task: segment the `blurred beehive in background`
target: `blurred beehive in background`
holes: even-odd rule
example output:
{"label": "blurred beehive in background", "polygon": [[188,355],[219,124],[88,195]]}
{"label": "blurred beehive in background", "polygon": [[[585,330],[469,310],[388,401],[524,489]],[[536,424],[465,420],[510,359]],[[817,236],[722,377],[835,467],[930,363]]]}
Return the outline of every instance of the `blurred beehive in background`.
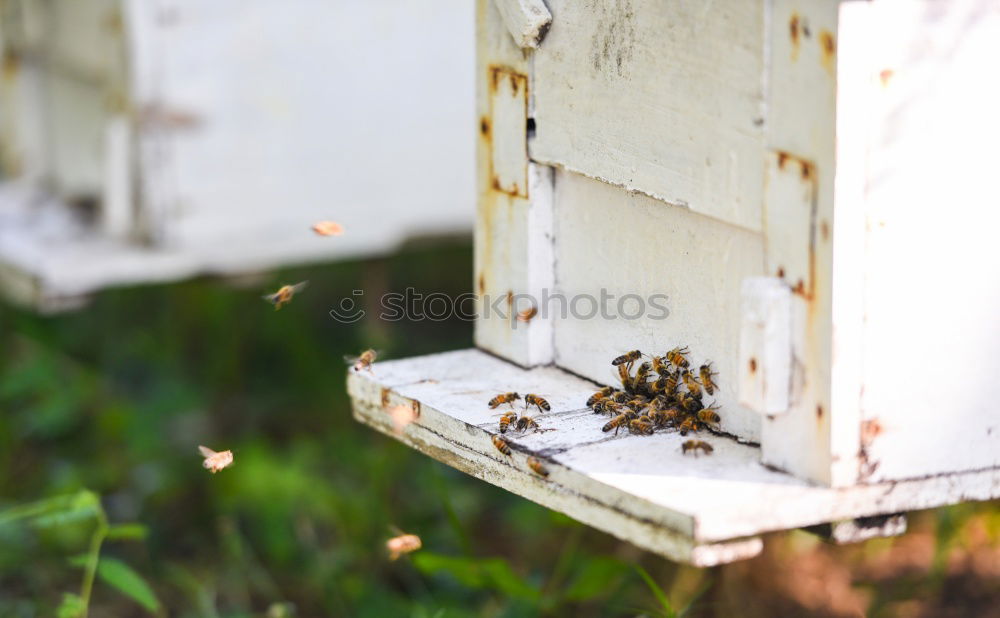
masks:
{"label": "blurred beehive in background", "polygon": [[[386,253],[410,237],[469,232],[474,198],[473,6],[463,1],[359,3],[165,0],[10,0],[0,4],[0,43],[4,52],[0,108],[0,291],[17,302],[51,310],[75,305],[83,295],[106,286],[177,279],[201,273],[239,274],[294,263]],[[314,237],[308,227],[319,219],[336,219],[347,231],[337,239]]]}

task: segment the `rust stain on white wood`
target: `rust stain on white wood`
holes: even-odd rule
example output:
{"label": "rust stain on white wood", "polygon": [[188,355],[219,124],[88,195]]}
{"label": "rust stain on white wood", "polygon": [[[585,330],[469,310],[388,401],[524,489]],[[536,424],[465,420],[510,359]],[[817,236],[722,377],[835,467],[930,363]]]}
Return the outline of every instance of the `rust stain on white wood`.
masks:
{"label": "rust stain on white wood", "polygon": [[[711,456],[695,457],[681,454],[682,437],[676,433],[658,433],[651,437],[605,434],[599,430],[606,420],[582,406],[595,386],[587,381],[554,368],[522,369],[475,349],[375,364],[375,374],[351,373],[347,380],[356,418],[448,464],[643,547],[675,559],[706,565],[752,556],[760,549],[758,533],[892,514],[969,500],[1000,498],[1000,470],[996,469],[837,489],[820,487],[759,464],[760,449],[720,437],[701,435],[716,448]],[[485,404],[494,394],[512,389],[543,394],[550,402],[552,412],[535,417],[547,432],[507,433],[513,457],[502,456],[492,444],[499,416]],[[396,435],[385,404],[418,403],[420,416]],[[534,475],[525,464],[527,456],[540,457],[551,472],[547,479]]]}
{"label": "rust stain on white wood", "polygon": [[538,134],[530,146],[532,160],[552,164],[752,230],[761,230],[762,144],[761,91],[763,23],[763,3],[729,0],[708,4],[697,1],[665,2],[649,0],[598,3],[552,0],[553,26],[544,43],[534,54],[533,94]]}
{"label": "rust stain on white wood", "polygon": [[783,414],[788,411],[791,386],[792,355],[791,332],[791,291],[785,283],[775,277],[751,277],[743,280],[742,291],[742,318],[740,332],[740,351],[737,365],[739,372],[739,397],[741,403],[762,414],[769,415]]}

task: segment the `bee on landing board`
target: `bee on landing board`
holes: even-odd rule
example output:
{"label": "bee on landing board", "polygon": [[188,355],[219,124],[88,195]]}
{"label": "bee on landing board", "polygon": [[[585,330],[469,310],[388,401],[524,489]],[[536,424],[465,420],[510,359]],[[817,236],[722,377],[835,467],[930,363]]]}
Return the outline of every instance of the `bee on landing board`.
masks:
{"label": "bee on landing board", "polygon": [[694,398],[701,398],[701,387],[694,375],[688,370],[686,369],[681,372],[681,377],[688,391]]}
{"label": "bee on landing board", "polygon": [[358,356],[354,357],[348,356],[344,357],[345,362],[353,365],[352,369],[356,372],[363,370],[366,370],[373,373],[372,366],[379,354],[373,349],[367,349]]}
{"label": "bee on landing board", "polygon": [[516,423],[518,416],[515,411],[512,410],[507,412],[502,415],[499,421],[499,429],[501,433],[506,433],[510,424],[512,423]]}
{"label": "bee on landing board", "polygon": [[699,440],[686,440],[682,445],[682,455],[692,451],[697,456],[698,449],[702,451],[707,455],[710,455],[714,449],[709,443]]}
{"label": "bee on landing board", "polygon": [[649,376],[651,369],[651,364],[648,362],[644,362],[640,364],[632,381],[632,391],[639,391],[646,386],[647,378]]}
{"label": "bee on landing board", "polygon": [[689,366],[689,363],[685,356],[689,351],[687,347],[681,348],[676,346],[675,348],[667,352],[665,356],[669,362],[678,368],[685,368]]}
{"label": "bee on landing board", "polygon": [[630,433],[642,435],[652,435],[654,432],[654,427],[653,423],[648,416],[642,416],[629,422],[629,429]]}
{"label": "bee on landing board", "polygon": [[718,425],[722,419],[716,412],[717,407],[713,404],[705,407],[697,412],[697,417],[700,422],[707,425]]}
{"label": "bee on landing board", "polygon": [[551,408],[549,403],[543,398],[534,394],[526,394],[524,398],[525,402],[525,411],[530,406],[534,405],[538,408],[540,412],[545,412],[550,411]]}
{"label": "bee on landing board", "polygon": [[204,446],[198,445],[199,453],[204,457],[203,467],[209,470],[214,474],[233,464],[234,458],[232,451],[228,450],[217,452]]}
{"label": "bee on landing board", "polygon": [[524,415],[522,415],[517,421],[517,429],[522,432],[528,429],[533,429],[538,430],[540,426],[534,418]]}
{"label": "bee on landing board", "polygon": [[615,388],[608,386],[601,389],[593,394],[586,402],[586,406],[592,408],[599,401],[613,394]]}
{"label": "bee on landing board", "polygon": [[711,363],[709,362],[700,366],[699,371],[702,384],[709,395],[713,395],[718,385],[713,381],[713,376],[718,375],[712,371]]}
{"label": "bee on landing board", "polygon": [[549,477],[549,472],[539,459],[533,456],[529,456],[527,459],[527,463],[530,469],[540,476],[545,477]]}
{"label": "bee on landing board", "polygon": [[275,293],[262,296],[262,298],[274,305],[275,310],[279,310],[283,305],[288,303],[292,300],[293,296],[299,292],[307,286],[308,281],[304,281],[291,285],[284,285],[278,289]]}
{"label": "bee on landing board", "polygon": [[639,359],[642,355],[641,351],[637,350],[632,350],[612,360],[612,365],[617,366],[625,364],[630,366],[635,361]]}
{"label": "bee on landing board", "polygon": [[680,434],[685,437],[690,432],[696,432],[700,429],[700,425],[696,417],[692,416],[687,416],[679,427]]}
{"label": "bee on landing board", "polygon": [[509,445],[506,440],[498,435],[493,435],[492,440],[493,444],[498,451],[507,456],[511,456],[511,450]]}
{"label": "bee on landing board", "polygon": [[513,407],[513,402],[522,398],[517,392],[510,392],[497,395],[490,400],[488,404],[491,409],[494,409],[503,404],[506,403]]}
{"label": "bee on landing board", "polygon": [[602,427],[602,432],[608,432],[615,428],[615,435],[617,435],[619,429],[626,426],[629,421],[627,414],[618,414]]}

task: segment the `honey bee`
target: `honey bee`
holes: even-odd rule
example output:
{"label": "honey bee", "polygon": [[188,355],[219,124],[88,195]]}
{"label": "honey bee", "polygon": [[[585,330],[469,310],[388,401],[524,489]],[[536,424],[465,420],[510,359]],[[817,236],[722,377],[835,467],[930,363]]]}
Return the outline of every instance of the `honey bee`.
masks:
{"label": "honey bee", "polygon": [[549,477],[549,472],[546,467],[542,464],[540,460],[533,456],[529,456],[527,459],[527,463],[530,469],[540,476],[545,477]]}
{"label": "honey bee", "polygon": [[234,458],[232,451],[228,450],[217,452],[204,446],[198,446],[200,454],[204,457],[203,467],[209,470],[214,474],[233,464]]}
{"label": "honey bee", "polygon": [[527,410],[529,406],[533,405],[537,407],[540,412],[549,411],[551,408],[549,403],[543,398],[534,394],[526,394],[524,398],[525,402],[525,410]]}
{"label": "honey bee", "polygon": [[404,554],[407,554],[420,549],[422,545],[421,539],[417,535],[409,534],[404,534],[390,539],[386,542],[386,546],[389,553],[389,560],[394,561]]}
{"label": "honey bee", "polygon": [[685,368],[689,366],[689,363],[685,356],[689,351],[687,347],[682,348],[677,347],[667,352],[665,356],[669,362],[678,368]]}
{"label": "honey bee", "polygon": [[700,426],[696,417],[692,416],[688,416],[681,424],[679,427],[680,433],[683,436],[687,435],[688,432],[696,432],[699,430]]}
{"label": "honey bee", "polygon": [[698,420],[704,424],[709,425],[717,425],[721,421],[721,417],[713,410],[708,408],[704,408],[697,413]]}
{"label": "honey bee", "polygon": [[652,391],[658,393],[663,393],[668,396],[674,394],[677,388],[677,376],[670,374],[659,378],[652,383]]}
{"label": "honey bee", "polygon": [[354,365],[352,369],[356,372],[364,369],[373,373],[372,366],[377,357],[378,353],[372,349],[364,350],[359,356],[354,357],[348,356],[343,357],[346,363]]}
{"label": "honey bee", "polygon": [[311,228],[317,235],[324,236],[339,236],[343,234],[343,226],[338,223],[331,221],[321,221],[314,224]]}
{"label": "honey bee", "polygon": [[619,404],[623,404],[627,403],[630,399],[630,395],[623,391],[617,391],[609,398],[614,402]]}
{"label": "honey bee", "polygon": [[645,362],[640,364],[633,379],[632,384],[633,391],[637,391],[646,384],[646,381],[651,369],[651,365],[649,362]]}
{"label": "honey bee", "polygon": [[681,377],[690,394],[696,398],[701,397],[701,387],[697,380],[689,370],[686,369],[681,373]]}
{"label": "honey bee", "polygon": [[539,424],[531,417],[523,415],[517,420],[517,429],[520,431],[525,431],[528,429],[534,429],[537,431],[539,428]]}
{"label": "honey bee", "polygon": [[653,372],[661,376],[670,371],[669,364],[664,356],[652,356],[652,362],[651,366]]}
{"label": "honey bee", "polygon": [[279,310],[282,306],[290,302],[295,294],[299,292],[307,286],[308,281],[304,281],[291,285],[282,285],[275,293],[262,296],[263,299],[274,305],[275,310]]}
{"label": "honey bee", "polygon": [[618,414],[602,427],[602,432],[608,432],[615,428],[615,435],[617,435],[618,431],[621,427],[625,427],[630,420],[626,414]]}
{"label": "honey bee", "polygon": [[654,432],[654,427],[653,423],[648,416],[642,416],[629,422],[629,429],[630,433],[642,435],[652,435]]}
{"label": "honey bee", "polygon": [[642,355],[641,351],[637,350],[633,350],[613,359],[612,365],[619,366],[624,364],[631,365],[635,361],[639,359]]}
{"label": "honey bee", "polygon": [[586,402],[587,407],[592,407],[599,401],[613,394],[615,390],[613,387],[607,386],[594,393]]}
{"label": "honey bee", "polygon": [[498,451],[507,456],[511,456],[511,450],[509,445],[505,439],[498,435],[493,435],[492,440],[493,444]]}
{"label": "honey bee", "polygon": [[626,364],[618,365],[618,378],[623,388],[627,390],[631,388],[631,384],[632,380],[630,373],[630,366]]}
{"label": "honey bee", "polygon": [[712,453],[714,449],[710,444],[704,441],[691,439],[686,441],[682,445],[682,453],[685,454],[691,451],[697,456],[697,451],[701,450],[707,455]]}
{"label": "honey bee", "polygon": [[648,399],[642,396],[637,396],[624,404],[626,406],[634,411],[638,412],[649,405]]}
{"label": "honey bee", "polygon": [[502,415],[499,421],[499,429],[501,433],[506,433],[510,424],[516,422],[517,418],[518,418],[517,413],[513,411],[509,411]]}
{"label": "honey bee", "polygon": [[617,405],[612,400],[608,399],[603,399],[594,404],[593,409],[594,413],[598,414],[609,413],[613,410],[612,406]]}
{"label": "honey bee", "polygon": [[487,403],[492,410],[505,403],[506,403],[512,406],[514,401],[521,399],[520,395],[515,392],[508,392],[496,396]]}
{"label": "honey bee", "polygon": [[678,398],[681,405],[684,409],[690,412],[695,412],[702,407],[700,395],[698,396],[691,393],[686,393],[682,392],[678,394]]}
{"label": "honey bee", "polygon": [[712,372],[711,363],[707,363],[700,366],[699,371],[701,379],[701,382],[705,389],[710,395],[714,394],[715,390],[718,386],[713,380],[713,376],[718,374]]}

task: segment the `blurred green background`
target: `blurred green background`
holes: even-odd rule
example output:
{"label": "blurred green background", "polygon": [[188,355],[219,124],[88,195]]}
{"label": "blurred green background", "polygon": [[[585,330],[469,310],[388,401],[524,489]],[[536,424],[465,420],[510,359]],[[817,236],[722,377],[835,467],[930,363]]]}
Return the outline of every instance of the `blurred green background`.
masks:
{"label": "blurred green background", "polygon": [[[161,605],[152,613],[102,580],[95,583],[90,616],[385,616],[440,617],[451,616],[802,615],[943,616],[1000,615],[1000,519],[996,501],[912,514],[908,535],[845,547],[831,546],[801,531],[769,536],[762,557],[710,570],[675,565],[440,464],[352,421],[346,392],[344,356],[374,346],[393,359],[472,346],[472,324],[463,321],[382,323],[371,317],[350,326],[327,316],[340,298],[362,288],[369,300],[386,291],[465,293],[472,282],[470,245],[456,242],[409,246],[391,258],[296,269],[240,283],[215,279],[103,292],[80,312],[45,318],[0,304],[0,511],[87,488],[97,493],[110,522],[140,522],[149,532],[143,540],[105,542],[100,556],[129,564],[149,585]],[[69,559],[86,551],[94,518],[78,516],[47,525],[25,520],[0,523],[0,617],[54,616],[64,593],[79,591],[82,570]],[[398,529],[422,536],[424,549],[394,562],[387,560],[384,543]],[[235,466],[213,476],[201,467],[197,444],[235,451]],[[260,299],[261,293],[304,279],[311,285],[278,313]]]}

